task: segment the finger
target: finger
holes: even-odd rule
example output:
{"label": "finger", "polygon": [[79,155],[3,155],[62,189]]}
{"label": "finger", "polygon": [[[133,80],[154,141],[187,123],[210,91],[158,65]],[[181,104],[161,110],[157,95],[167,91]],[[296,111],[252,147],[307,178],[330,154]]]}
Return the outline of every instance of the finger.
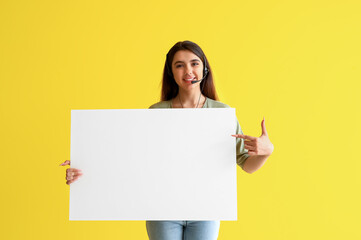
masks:
{"label": "finger", "polygon": [[255,140],[250,140],[246,139],[242,142],[244,142],[244,144],[253,145],[251,146],[256,146],[257,141],[257,137]]}
{"label": "finger", "polygon": [[78,180],[79,177],[75,177],[77,178],[67,179],[67,180],[66,184],[70,185],[72,183]]}
{"label": "finger", "polygon": [[261,123],[262,131],[262,135],[266,135],[267,137],[268,134],[266,130],[265,123],[265,119],[263,116],[263,119]]}
{"label": "finger", "polygon": [[73,175],[71,176],[66,176],[66,180],[73,181],[71,180],[76,180],[81,176],[83,175]]}
{"label": "finger", "polygon": [[79,169],[73,168],[69,168],[65,171],[69,172],[80,173],[81,173],[83,172]]}
{"label": "finger", "polygon": [[73,179],[76,175],[74,172],[68,172],[66,175],[66,179],[69,180]]}
{"label": "finger", "polygon": [[68,173],[67,171],[67,176],[70,177],[76,176],[75,175],[75,173],[70,171]]}
{"label": "finger", "polygon": [[257,138],[255,137],[242,134],[234,134],[236,135],[231,135],[237,138],[241,138],[247,140],[254,140]]}
{"label": "finger", "polygon": [[69,175],[69,176],[74,174],[74,169],[69,168],[69,169],[66,170],[66,174]]}
{"label": "finger", "polygon": [[73,177],[75,178],[79,177],[83,175],[82,173],[75,173]]}
{"label": "finger", "polygon": [[242,134],[234,134],[230,136],[232,136],[238,138],[244,138],[244,135]]}
{"label": "finger", "polygon": [[70,160],[66,160],[65,162],[60,164],[59,166],[63,166],[70,165]]}
{"label": "finger", "polygon": [[75,181],[73,180],[69,180],[65,183],[69,185]]}
{"label": "finger", "polygon": [[78,180],[79,177],[75,177],[71,180],[74,181]]}
{"label": "finger", "polygon": [[65,174],[68,176],[72,176],[72,177],[84,175],[83,174],[82,172],[72,171],[70,171]]}
{"label": "finger", "polygon": [[247,147],[243,148],[248,150],[248,153],[250,151],[254,151],[256,149],[248,147]]}
{"label": "finger", "polygon": [[66,175],[66,178],[64,179],[69,180],[73,180],[74,176],[72,175]]}
{"label": "finger", "polygon": [[251,150],[252,151],[256,150],[256,147],[249,145],[245,145],[245,147],[243,147],[250,151]]}
{"label": "finger", "polygon": [[255,147],[256,147],[255,143],[252,141],[244,141],[244,146]]}

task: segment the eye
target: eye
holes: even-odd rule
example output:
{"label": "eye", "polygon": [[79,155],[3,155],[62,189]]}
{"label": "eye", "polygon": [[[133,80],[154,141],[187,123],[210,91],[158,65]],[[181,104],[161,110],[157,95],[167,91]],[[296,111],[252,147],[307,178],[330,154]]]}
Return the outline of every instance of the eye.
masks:
{"label": "eye", "polygon": [[174,67],[178,68],[182,67],[182,65],[177,65]]}
{"label": "eye", "polygon": [[200,64],[198,62],[194,62],[193,65],[196,66]]}

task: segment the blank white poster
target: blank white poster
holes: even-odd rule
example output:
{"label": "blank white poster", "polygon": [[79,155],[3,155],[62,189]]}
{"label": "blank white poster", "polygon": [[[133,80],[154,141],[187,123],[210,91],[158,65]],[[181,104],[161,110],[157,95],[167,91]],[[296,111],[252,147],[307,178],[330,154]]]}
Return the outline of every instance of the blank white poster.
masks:
{"label": "blank white poster", "polygon": [[231,135],[236,133],[236,123],[235,108],[207,108],[203,109],[133,109],[111,110],[71,110],[71,167],[81,169],[84,175],[70,185],[70,220],[237,220],[236,140]]}

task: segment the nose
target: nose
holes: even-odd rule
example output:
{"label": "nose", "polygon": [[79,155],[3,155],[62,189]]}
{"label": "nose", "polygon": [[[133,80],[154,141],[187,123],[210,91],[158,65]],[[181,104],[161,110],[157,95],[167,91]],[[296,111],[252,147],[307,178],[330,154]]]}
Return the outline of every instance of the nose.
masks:
{"label": "nose", "polygon": [[186,70],[187,75],[188,74],[192,74],[193,70],[191,66],[189,65],[187,65]]}

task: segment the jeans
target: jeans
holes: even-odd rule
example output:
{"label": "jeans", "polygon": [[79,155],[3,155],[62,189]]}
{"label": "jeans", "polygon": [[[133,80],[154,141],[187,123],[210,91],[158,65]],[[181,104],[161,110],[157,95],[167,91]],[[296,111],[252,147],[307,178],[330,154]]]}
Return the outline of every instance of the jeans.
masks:
{"label": "jeans", "polygon": [[149,240],[216,240],[218,236],[220,224],[220,221],[146,221],[146,226]]}

